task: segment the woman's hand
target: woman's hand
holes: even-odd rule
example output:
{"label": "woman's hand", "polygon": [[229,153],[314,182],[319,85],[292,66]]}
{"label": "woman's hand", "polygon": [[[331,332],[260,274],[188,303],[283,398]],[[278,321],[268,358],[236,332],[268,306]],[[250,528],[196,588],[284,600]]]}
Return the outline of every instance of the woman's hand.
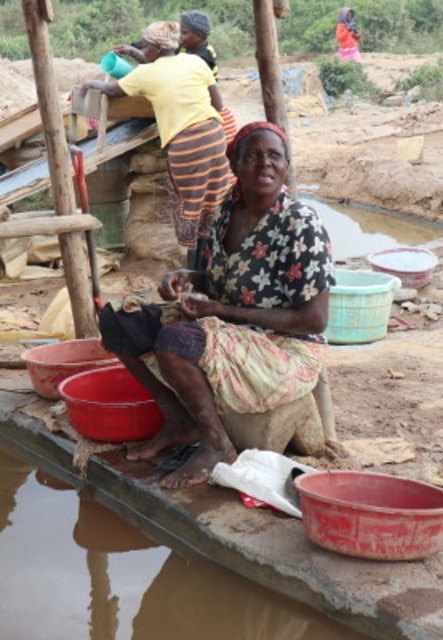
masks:
{"label": "woman's hand", "polygon": [[113,47],[113,51],[121,55],[125,55],[131,57],[137,61],[137,62],[142,63],[146,62],[143,52],[135,47],[131,45],[125,44],[118,44]]}
{"label": "woman's hand", "polygon": [[113,51],[114,51],[122,55],[131,55],[134,48],[130,45],[126,44],[118,44],[114,46],[113,47]]}
{"label": "woman's hand", "polygon": [[80,93],[81,97],[85,97],[87,93],[90,88],[95,88],[92,86],[93,82],[94,81],[88,81],[90,82],[85,82],[82,86],[81,84]]}
{"label": "woman's hand", "polygon": [[182,298],[180,302],[182,310],[189,319],[194,319],[207,316],[218,316],[222,307],[219,302],[213,300],[196,298],[191,295]]}
{"label": "woman's hand", "polygon": [[95,80],[91,80],[93,81],[88,81],[81,85],[80,91],[80,95],[84,97],[86,96],[88,89],[97,89],[102,93],[110,97],[121,97],[127,94],[122,90],[117,82],[107,82]]}
{"label": "woman's hand", "polygon": [[179,294],[189,289],[193,283],[192,276],[194,272],[183,269],[178,270],[166,273],[161,282],[158,288],[158,292],[164,301],[165,300],[170,301],[177,300]]}

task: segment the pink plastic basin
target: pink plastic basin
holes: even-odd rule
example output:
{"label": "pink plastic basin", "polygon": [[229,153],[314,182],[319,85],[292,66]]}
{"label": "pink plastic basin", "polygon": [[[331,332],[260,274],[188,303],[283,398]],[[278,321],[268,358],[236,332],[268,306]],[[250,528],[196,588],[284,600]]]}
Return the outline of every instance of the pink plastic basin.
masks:
{"label": "pink plastic basin", "polygon": [[309,539],[324,548],[351,556],[384,560],[406,560],[424,557],[443,548],[443,490],[424,483],[383,474],[342,471],[326,471],[299,476],[293,484],[299,495],[305,532]]}
{"label": "pink plastic basin", "polygon": [[146,389],[135,379],[122,364],[83,372],[66,379],[59,385],[60,396],[65,400],[71,424],[82,435],[99,441],[120,442],[146,439],[155,434],[164,425],[164,417],[156,402]]}
{"label": "pink plastic basin", "polygon": [[373,270],[389,274],[400,278],[403,288],[419,289],[429,283],[431,275],[435,267],[438,263],[438,259],[432,252],[425,249],[409,247],[400,247],[402,248],[391,249],[378,252],[369,255],[368,258]]}
{"label": "pink plastic basin", "polygon": [[115,355],[103,349],[98,338],[71,340],[39,346],[25,351],[20,355],[25,362],[35,391],[41,396],[48,399],[59,399],[58,386],[64,379],[80,372],[117,363],[119,362]]}

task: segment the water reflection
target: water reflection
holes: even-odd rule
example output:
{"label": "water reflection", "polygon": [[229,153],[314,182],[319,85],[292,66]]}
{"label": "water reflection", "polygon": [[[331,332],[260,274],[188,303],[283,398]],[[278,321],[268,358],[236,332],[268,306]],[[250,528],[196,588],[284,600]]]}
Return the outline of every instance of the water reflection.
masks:
{"label": "water reflection", "polygon": [[438,238],[443,238],[443,230],[425,222],[421,223],[402,215],[385,213],[379,211],[343,205],[336,203],[332,204],[318,201],[308,196],[302,195],[301,199],[316,209],[330,235],[334,260],[344,260],[349,258],[365,256],[372,252],[404,246],[415,246],[427,243]]}
{"label": "water reflection", "polygon": [[258,586],[204,560],[189,562],[172,553],[150,588],[144,595],[139,612],[134,619],[134,632],[131,640],[146,640],[148,628],[150,638],[166,640],[202,639],[224,640],[364,640],[363,636],[343,628],[310,609]]}
{"label": "water reflection", "polygon": [[24,463],[20,462],[1,449],[0,450],[0,533],[7,527],[12,525],[13,521],[10,519],[16,507],[16,494],[18,490],[26,481],[33,468],[33,467]]}
{"label": "water reflection", "polygon": [[[15,460],[0,450],[0,522],[12,524],[0,535],[0,585],[3,595],[1,606],[6,615],[0,616],[0,637],[15,640],[31,637],[35,640],[59,640],[63,628],[63,640],[81,640],[89,636],[91,640],[253,640],[363,640],[363,636],[343,628],[307,608],[275,594],[204,560],[187,561],[154,543],[133,527],[125,523],[115,514],[92,500],[87,492],[77,496],[70,486],[40,471],[33,475],[31,467]],[[23,510],[29,511],[29,496],[39,509],[26,518]],[[5,536],[8,530],[14,529],[14,536]],[[33,546],[33,553],[27,555],[26,551]],[[38,544],[34,540],[37,532]]]}

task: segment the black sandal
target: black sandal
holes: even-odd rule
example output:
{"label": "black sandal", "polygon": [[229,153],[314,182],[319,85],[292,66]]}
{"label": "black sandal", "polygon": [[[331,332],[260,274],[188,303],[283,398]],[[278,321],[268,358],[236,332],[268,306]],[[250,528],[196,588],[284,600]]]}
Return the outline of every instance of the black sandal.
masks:
{"label": "black sandal", "polygon": [[172,455],[168,457],[163,460],[158,464],[158,468],[164,472],[169,473],[174,471],[180,467],[194,454],[198,447],[200,443],[195,443],[193,444],[188,444],[178,447]]}

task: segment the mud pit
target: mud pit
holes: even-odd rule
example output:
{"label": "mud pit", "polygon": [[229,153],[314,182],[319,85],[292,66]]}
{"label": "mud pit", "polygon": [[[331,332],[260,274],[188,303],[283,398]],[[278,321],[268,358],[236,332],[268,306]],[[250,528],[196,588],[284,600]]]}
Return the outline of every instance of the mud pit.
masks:
{"label": "mud pit", "polygon": [[[420,103],[410,107],[382,107],[357,100],[326,115],[307,114],[289,119],[298,183],[318,184],[320,195],[394,209],[443,223],[443,128],[443,103]],[[344,440],[367,438],[400,438],[413,450],[412,459],[401,462],[373,462],[364,468],[436,482],[443,481],[443,378],[440,349],[443,336],[443,322],[441,314],[431,320],[419,311],[412,313],[394,304],[392,327],[386,339],[374,344],[362,346],[332,346],[329,355],[329,371],[339,435]],[[253,61],[243,61],[224,67],[220,85],[226,103],[234,112],[240,125],[263,116],[259,83],[246,75],[254,70]],[[61,285],[61,280],[44,280],[7,286],[3,283],[0,290],[2,304],[33,310],[38,319]],[[134,261],[126,260],[119,271],[102,277],[102,291],[124,291],[157,281],[167,265],[158,261]],[[395,78],[404,76],[409,68],[427,61],[423,56],[405,57],[370,54],[363,59],[370,78],[388,90]],[[397,159],[396,148],[398,136],[425,135],[424,164],[414,166]],[[431,284],[420,291],[418,304],[443,304],[443,247],[436,247],[441,262],[433,276]],[[322,461],[322,465],[358,467],[362,462],[358,457],[352,460]],[[297,59],[284,59],[283,66],[294,66]],[[9,371],[4,368],[0,381],[2,388]],[[402,458],[398,451],[392,458]],[[75,82],[80,81],[76,71]],[[20,71],[27,67],[23,62]]]}

